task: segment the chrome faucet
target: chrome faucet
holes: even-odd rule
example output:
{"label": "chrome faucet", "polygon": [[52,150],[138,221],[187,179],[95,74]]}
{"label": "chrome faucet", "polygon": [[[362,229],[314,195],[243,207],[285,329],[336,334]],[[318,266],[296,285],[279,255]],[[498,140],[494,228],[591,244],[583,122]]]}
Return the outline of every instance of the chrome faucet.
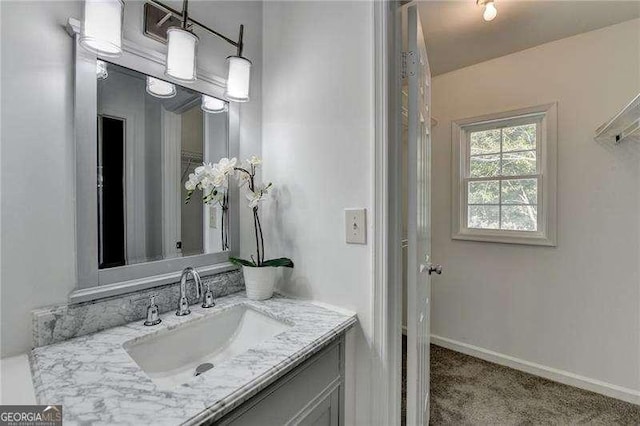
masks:
{"label": "chrome faucet", "polygon": [[198,273],[193,267],[188,267],[183,270],[181,277],[180,286],[180,296],[178,309],[176,315],[180,316],[189,315],[191,312],[189,308],[188,300],[186,294],[186,285],[188,276],[190,275],[193,277],[196,287],[196,296],[199,301],[202,289],[202,284],[201,279]]}
{"label": "chrome faucet", "polygon": [[144,323],[145,326],[154,326],[160,324],[162,320],[160,319],[159,314],[159,308],[155,301],[155,297],[158,295],[150,295],[149,305],[147,308],[146,320]]}

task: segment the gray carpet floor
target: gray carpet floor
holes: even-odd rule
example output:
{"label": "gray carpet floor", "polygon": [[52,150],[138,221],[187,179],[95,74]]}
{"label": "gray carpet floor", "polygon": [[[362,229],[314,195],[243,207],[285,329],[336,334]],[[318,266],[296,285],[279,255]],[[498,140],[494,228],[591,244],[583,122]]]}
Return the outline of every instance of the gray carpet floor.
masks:
{"label": "gray carpet floor", "polygon": [[[594,393],[554,382],[535,376],[432,345],[431,350],[431,400],[430,423],[436,425],[578,425],[640,425],[640,407]],[[402,408],[404,416],[406,404],[406,373],[405,342],[403,339],[403,395]]]}

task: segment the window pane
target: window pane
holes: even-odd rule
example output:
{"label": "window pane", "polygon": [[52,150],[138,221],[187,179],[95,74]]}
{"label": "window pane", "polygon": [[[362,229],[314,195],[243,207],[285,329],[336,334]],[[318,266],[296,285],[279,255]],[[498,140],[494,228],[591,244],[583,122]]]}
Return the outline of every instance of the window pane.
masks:
{"label": "window pane", "polygon": [[468,206],[468,228],[485,229],[499,229],[499,206]]}
{"label": "window pane", "polygon": [[484,131],[470,133],[470,154],[472,155],[492,153],[496,153],[500,152],[500,129],[493,129]]}
{"label": "window pane", "polygon": [[494,177],[500,175],[500,158],[499,154],[497,155],[486,155],[472,156],[470,159],[470,177]]}
{"label": "window pane", "polygon": [[536,174],[536,151],[524,151],[526,152],[508,153],[504,153],[502,157],[503,158],[502,165],[502,175],[506,176],[523,175]]}
{"label": "window pane", "polygon": [[502,206],[502,229],[508,230],[531,231],[537,231],[537,206],[533,205],[534,206]]}
{"label": "window pane", "polygon": [[468,204],[499,204],[499,181],[490,181],[488,182],[469,182],[468,187]]}
{"label": "window pane", "polygon": [[502,148],[503,152],[522,150],[534,150],[536,147],[536,124],[528,124],[519,126],[504,128],[503,131],[503,143]]}
{"label": "window pane", "polygon": [[537,204],[537,179],[519,179],[515,180],[502,180],[502,204]]}

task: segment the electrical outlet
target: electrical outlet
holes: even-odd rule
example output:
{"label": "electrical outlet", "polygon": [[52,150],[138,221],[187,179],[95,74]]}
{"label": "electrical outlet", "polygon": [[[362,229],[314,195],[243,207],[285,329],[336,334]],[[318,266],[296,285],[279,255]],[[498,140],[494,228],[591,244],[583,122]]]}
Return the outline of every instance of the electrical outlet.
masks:
{"label": "electrical outlet", "polygon": [[350,244],[366,244],[366,209],[345,209],[345,228],[346,242]]}

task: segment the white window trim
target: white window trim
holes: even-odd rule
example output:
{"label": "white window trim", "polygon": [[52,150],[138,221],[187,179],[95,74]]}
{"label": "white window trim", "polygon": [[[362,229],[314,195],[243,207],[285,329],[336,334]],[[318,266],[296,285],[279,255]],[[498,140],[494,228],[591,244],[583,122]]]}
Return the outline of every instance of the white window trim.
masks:
{"label": "white window trim", "polygon": [[[557,102],[543,105],[454,121],[452,125],[452,239],[515,244],[550,246],[557,246],[557,203],[556,198],[557,176]],[[464,187],[466,170],[467,132],[468,128],[501,120],[541,114],[542,118],[539,133],[540,138],[537,144],[541,160],[538,164],[542,191],[538,194],[539,199],[538,232],[523,231],[473,229],[467,227],[466,216],[466,191]]]}

